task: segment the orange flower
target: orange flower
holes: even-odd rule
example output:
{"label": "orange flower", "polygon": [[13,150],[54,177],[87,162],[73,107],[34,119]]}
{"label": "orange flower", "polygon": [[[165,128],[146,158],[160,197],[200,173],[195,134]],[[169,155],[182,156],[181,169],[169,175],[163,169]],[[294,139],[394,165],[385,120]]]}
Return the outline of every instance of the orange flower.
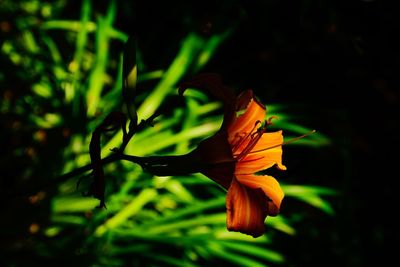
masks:
{"label": "orange flower", "polygon": [[207,167],[201,172],[228,190],[226,201],[227,215],[227,230],[241,232],[256,237],[261,236],[264,232],[264,222],[267,215],[274,216],[278,214],[284,194],[275,178],[268,176],[254,174],[260,171],[275,166],[281,170],[287,169],[282,163],[282,146],[283,140],[282,131],[272,132],[266,132],[266,128],[270,123],[270,119],[265,121],[266,113],[266,108],[256,99],[251,90],[244,91],[237,97],[226,87],[222,83],[218,75],[210,74],[202,74],[183,84],[180,89],[180,94],[188,87],[204,88],[223,101],[225,105],[224,120],[220,130],[216,134],[200,143],[196,150],[202,161],[208,163]]}

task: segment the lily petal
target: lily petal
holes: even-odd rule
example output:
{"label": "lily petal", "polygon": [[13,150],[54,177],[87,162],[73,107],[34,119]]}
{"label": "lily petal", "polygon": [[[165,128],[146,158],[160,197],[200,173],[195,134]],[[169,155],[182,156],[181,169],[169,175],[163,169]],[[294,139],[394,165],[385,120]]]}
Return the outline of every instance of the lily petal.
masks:
{"label": "lily petal", "polygon": [[227,210],[227,227],[229,231],[235,231],[247,234],[256,237],[261,236],[264,232],[265,228],[264,223],[266,217],[268,213],[268,206],[264,192],[259,189],[252,189],[238,182],[237,178],[233,178],[232,182],[227,194],[226,204]]}
{"label": "lily petal", "polygon": [[203,141],[199,144],[197,148],[197,152],[202,162],[206,163],[209,167],[204,169],[202,173],[216,182],[222,186],[226,189],[228,189],[231,183],[235,168],[236,163],[233,157],[231,149],[229,144],[227,141],[227,133],[221,130],[211,137]]}
{"label": "lily petal", "polygon": [[268,151],[268,148],[276,147],[282,144],[283,142],[283,137],[282,132],[280,129],[279,131],[273,132],[268,132],[264,133],[260,139],[257,143],[255,147],[252,149],[252,153],[260,153],[254,151]]}
{"label": "lily petal", "polygon": [[286,166],[282,165],[282,146],[283,140],[282,131],[276,131],[278,132],[264,133],[261,139],[257,143],[250,153],[238,162],[235,173],[240,174],[249,174],[264,170],[276,165],[278,169],[282,170],[286,170]]}
{"label": "lily petal", "polygon": [[237,117],[229,124],[228,129],[229,137],[231,141],[237,134],[246,133],[250,133],[254,129],[256,121],[263,122],[266,115],[266,110],[264,106],[256,100],[251,90],[248,90],[241,93],[238,97],[236,106],[239,113],[242,110],[244,110],[243,114],[242,114]]}
{"label": "lily petal", "polygon": [[275,178],[271,176],[262,176],[251,174],[249,175],[236,175],[237,181],[244,186],[245,186],[254,190],[257,189],[261,189],[267,198],[270,199],[269,204],[268,211],[268,215],[275,216],[279,213],[279,211],[284,194],[279,184]]}

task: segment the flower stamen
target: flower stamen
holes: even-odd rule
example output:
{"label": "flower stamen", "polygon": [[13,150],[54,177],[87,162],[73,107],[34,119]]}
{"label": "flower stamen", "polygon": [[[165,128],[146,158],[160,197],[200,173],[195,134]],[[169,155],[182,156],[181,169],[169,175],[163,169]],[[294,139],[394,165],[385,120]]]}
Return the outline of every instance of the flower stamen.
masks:
{"label": "flower stamen", "polygon": [[316,130],[313,130],[309,132],[300,136],[293,138],[287,141],[280,144],[279,144],[265,148],[262,149],[249,152],[248,154],[251,154],[260,152],[264,151],[281,146],[289,144],[294,142],[298,140],[308,136],[316,132]]}
{"label": "flower stamen", "polygon": [[261,121],[257,120],[254,126],[250,132],[246,135],[243,137],[238,137],[240,138],[237,143],[234,144],[232,148],[233,153],[234,153],[242,146],[246,139],[247,140],[250,136],[250,139],[253,139],[253,134],[255,134],[259,131],[258,130],[254,133],[253,133],[255,129],[257,129],[258,125],[261,124]]}
{"label": "flower stamen", "polygon": [[251,151],[256,145],[261,138],[266,129],[266,127],[264,127],[262,128],[257,130],[257,132],[253,133],[251,137],[251,139],[247,145],[241,152],[237,157],[236,160],[239,161],[249,154]]}

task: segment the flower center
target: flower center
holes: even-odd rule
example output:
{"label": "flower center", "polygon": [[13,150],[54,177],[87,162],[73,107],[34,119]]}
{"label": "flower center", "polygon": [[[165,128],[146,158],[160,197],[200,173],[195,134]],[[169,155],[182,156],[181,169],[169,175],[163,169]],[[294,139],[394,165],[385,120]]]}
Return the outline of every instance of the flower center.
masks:
{"label": "flower center", "polygon": [[260,127],[262,125],[261,121],[256,121],[255,125],[254,126],[250,132],[246,133],[237,133],[232,143],[232,150],[234,157],[237,161],[239,161],[245,157],[246,155],[250,153],[262,136],[266,129],[266,127],[269,123],[269,121],[266,121],[264,126]]}
{"label": "flower center", "polygon": [[[266,131],[267,126],[271,124],[271,120],[276,117],[274,116],[265,121],[263,127],[261,121],[256,121],[253,127],[250,132],[240,133],[236,133],[234,138],[231,144],[232,148],[232,152],[235,160],[240,161],[244,158],[249,154],[252,154],[268,150],[277,147],[289,144],[293,142],[303,138],[316,132],[316,130],[313,130],[307,133],[276,145],[252,151],[252,150],[256,145]],[[256,160],[255,158],[251,161]]]}

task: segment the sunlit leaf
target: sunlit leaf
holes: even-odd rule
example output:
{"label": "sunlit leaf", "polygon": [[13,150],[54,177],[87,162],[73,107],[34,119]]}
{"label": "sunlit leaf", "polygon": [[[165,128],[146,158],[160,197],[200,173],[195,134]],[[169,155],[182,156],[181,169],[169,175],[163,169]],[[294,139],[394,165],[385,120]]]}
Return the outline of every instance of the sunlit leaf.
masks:
{"label": "sunlit leaf", "polygon": [[98,29],[96,32],[96,53],[97,57],[92,71],[89,77],[89,87],[86,95],[87,111],[89,116],[94,116],[97,110],[100,101],[100,97],[103,89],[105,78],[104,78],[108,60],[109,52],[109,30],[113,24],[113,20],[115,16],[115,5],[114,1],[111,1],[109,12],[105,18],[101,17],[98,20]]}
{"label": "sunlit leaf", "polygon": [[194,203],[186,208],[182,208],[170,214],[163,217],[159,217],[156,221],[150,222],[145,222],[147,223],[143,226],[149,227],[153,225],[159,225],[167,223],[165,222],[175,221],[180,219],[183,220],[183,217],[193,214],[200,213],[206,210],[220,207],[224,207],[225,203],[225,197],[222,198],[212,199],[211,200]]}
{"label": "sunlit leaf", "polygon": [[330,195],[330,196],[339,194],[338,193],[338,192],[330,188],[312,185],[291,185],[283,184],[281,186],[287,196],[292,196],[305,195],[309,196],[316,195]]}
{"label": "sunlit leaf", "polygon": [[187,267],[194,267],[199,265],[196,265],[187,261],[183,261],[180,259],[160,254],[154,254],[148,255],[148,257],[157,261],[165,264],[169,264],[170,266]]}
{"label": "sunlit leaf", "polygon": [[151,93],[140,106],[138,109],[138,114],[139,120],[149,118],[157,109],[166,96],[174,90],[176,90],[176,86],[177,84],[186,72],[188,68],[196,57],[195,57],[201,49],[204,41],[198,36],[194,34],[189,34],[183,42],[180,50],[172,63],[158,84]]}
{"label": "sunlit leaf", "polygon": [[274,251],[266,248],[239,242],[229,242],[223,241],[225,242],[219,242],[219,244],[221,244],[227,249],[254,256],[264,259],[268,261],[276,263],[280,263],[284,262],[284,258],[281,254]]}
{"label": "sunlit leaf", "polygon": [[221,213],[217,214],[211,214],[206,216],[202,216],[191,219],[187,219],[182,221],[178,221],[169,223],[166,223],[162,225],[152,226],[152,227],[148,229],[148,232],[152,234],[158,234],[160,233],[173,231],[181,229],[189,229],[192,227],[197,226],[201,226],[209,224],[223,224],[223,226],[226,222],[226,214],[224,213]]}
{"label": "sunlit leaf", "polygon": [[268,266],[268,265],[248,257],[236,253],[230,252],[229,252],[221,246],[217,244],[211,243],[209,243],[206,248],[210,253],[216,257],[223,259],[237,265],[247,266],[262,267]]}
{"label": "sunlit leaf", "polygon": [[85,197],[59,197],[52,200],[52,211],[55,213],[76,212],[83,212],[93,210],[97,205],[98,207],[98,200]]}
{"label": "sunlit leaf", "polygon": [[265,227],[271,227],[290,235],[293,235],[297,232],[283,216],[281,213],[279,216],[273,217],[267,217],[266,224],[267,222],[267,226]]}
{"label": "sunlit leaf", "polygon": [[143,206],[154,199],[158,193],[152,189],[145,189],[137,196],[127,205],[120,211],[115,215],[109,219],[103,224],[97,227],[95,231],[95,236],[100,236],[104,234],[108,229],[112,229],[126,221],[129,217],[133,216],[142,209]]}

